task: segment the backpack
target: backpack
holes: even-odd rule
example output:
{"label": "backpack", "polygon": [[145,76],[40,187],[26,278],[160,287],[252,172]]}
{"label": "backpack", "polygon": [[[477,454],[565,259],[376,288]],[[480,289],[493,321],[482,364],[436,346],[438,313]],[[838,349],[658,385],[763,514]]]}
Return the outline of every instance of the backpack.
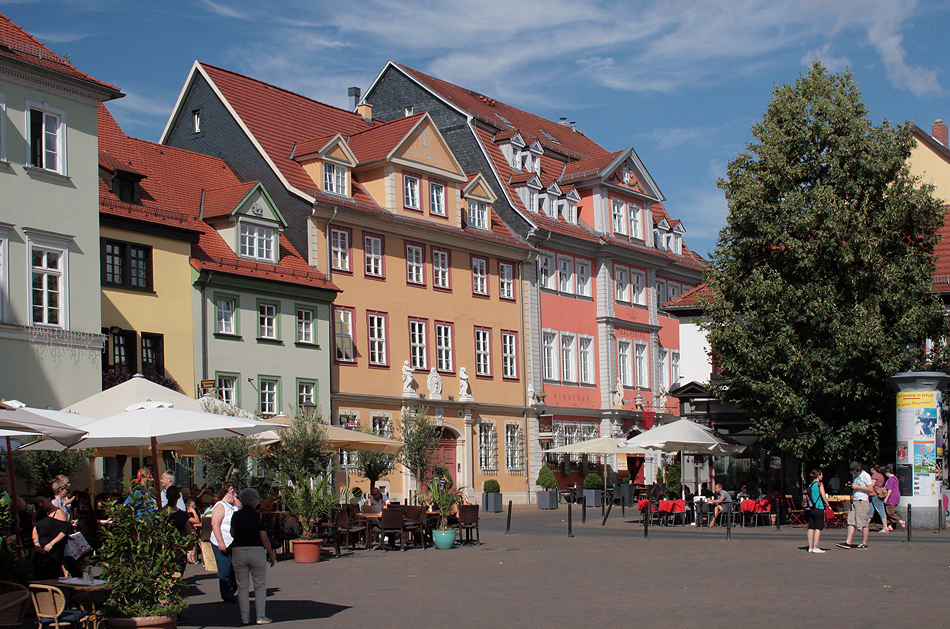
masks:
{"label": "backpack", "polygon": [[805,489],[802,494],[802,510],[807,510],[815,507],[811,500],[810,491],[810,485],[809,489]]}

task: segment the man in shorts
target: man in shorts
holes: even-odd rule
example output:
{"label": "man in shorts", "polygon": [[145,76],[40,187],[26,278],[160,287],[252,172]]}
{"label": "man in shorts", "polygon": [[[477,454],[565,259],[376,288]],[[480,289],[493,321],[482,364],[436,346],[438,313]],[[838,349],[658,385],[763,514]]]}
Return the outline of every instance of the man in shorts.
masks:
{"label": "man in shorts", "polygon": [[[836,544],[837,547],[845,549],[867,549],[869,529],[869,517],[870,496],[874,491],[873,482],[869,474],[863,470],[860,462],[855,461],[849,465],[853,480],[849,484],[852,488],[852,507],[847,517],[848,531],[846,541]],[[862,543],[856,546],[851,543],[856,529],[862,531],[863,539]]]}

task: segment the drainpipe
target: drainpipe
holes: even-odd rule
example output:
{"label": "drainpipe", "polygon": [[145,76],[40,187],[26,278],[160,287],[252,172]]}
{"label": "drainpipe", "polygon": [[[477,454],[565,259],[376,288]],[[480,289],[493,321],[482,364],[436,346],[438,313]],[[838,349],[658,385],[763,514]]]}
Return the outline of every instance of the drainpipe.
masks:
{"label": "drainpipe", "polygon": [[[525,339],[525,305],[524,280],[523,276],[525,263],[529,262],[534,256],[534,252],[529,251],[525,258],[519,266],[520,312],[520,326],[521,342],[524,343]],[[528,434],[528,413],[525,409],[523,412],[523,432],[525,443],[524,460],[525,471],[526,493],[527,504],[531,504],[530,477],[530,468],[527,454]],[[522,377],[523,401],[523,407],[527,408],[529,404],[527,397],[527,388],[528,384],[527,377]],[[525,356],[522,356],[523,365],[527,364]]]}
{"label": "drainpipe", "polygon": [[[327,420],[332,426],[334,417],[333,408],[334,401],[332,394],[334,390],[333,373],[333,358],[334,352],[333,345],[332,326],[334,322],[332,303],[329,305],[330,309],[331,339],[329,343],[330,347],[329,350],[331,354],[329,376],[329,389],[330,393],[329,416]],[[326,275],[328,280],[332,281],[332,245],[329,227],[338,214],[339,206],[333,206],[334,211],[333,214],[327,222],[325,227],[326,245]],[[316,202],[314,202],[314,209],[316,206]]]}
{"label": "drainpipe", "polygon": [[204,282],[200,287],[201,313],[201,341],[202,363],[202,379],[208,379],[209,365],[208,338],[207,322],[208,318],[207,312],[208,308],[205,298],[205,290],[214,275],[214,270],[208,272],[208,276]]}

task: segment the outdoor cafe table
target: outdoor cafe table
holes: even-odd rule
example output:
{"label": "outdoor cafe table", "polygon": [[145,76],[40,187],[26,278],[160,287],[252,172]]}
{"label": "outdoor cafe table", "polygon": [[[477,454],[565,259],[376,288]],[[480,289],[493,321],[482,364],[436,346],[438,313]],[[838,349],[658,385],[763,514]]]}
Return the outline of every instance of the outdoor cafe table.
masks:
{"label": "outdoor cafe table", "polygon": [[80,578],[71,577],[66,579],[55,579],[31,581],[32,583],[56,587],[62,590],[69,590],[83,596],[76,596],[79,609],[90,613],[82,620],[83,624],[94,629],[98,628],[105,619],[96,611],[95,600],[96,595],[112,588],[111,584],[103,580],[93,579],[92,583],[88,583]]}
{"label": "outdoor cafe table", "polygon": [[847,515],[849,510],[852,497],[849,495],[828,495],[828,501],[834,513],[835,517],[827,523],[830,527],[843,528],[847,521]]}

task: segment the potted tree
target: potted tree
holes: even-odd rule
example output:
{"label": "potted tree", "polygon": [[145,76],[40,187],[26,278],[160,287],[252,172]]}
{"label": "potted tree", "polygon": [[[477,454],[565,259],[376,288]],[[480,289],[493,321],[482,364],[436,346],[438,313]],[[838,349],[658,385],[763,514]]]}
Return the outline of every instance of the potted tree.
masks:
{"label": "potted tree", "polygon": [[538,507],[541,509],[558,509],[558,503],[557,481],[551,469],[546,465],[542,465],[539,475],[536,481],[536,485],[540,486],[542,490],[536,492]]}
{"label": "potted tree", "polygon": [[142,470],[130,489],[130,495],[124,503],[110,502],[104,507],[112,524],[103,530],[103,543],[97,554],[104,579],[111,584],[105,610],[110,627],[155,627],[176,628],[176,616],[187,607],[187,601],[182,595],[184,557],[187,550],[194,542],[193,536],[182,536],[169,520],[167,509],[156,509],[149,475]]}
{"label": "potted tree", "polygon": [[285,487],[285,505],[292,515],[301,523],[301,533],[298,539],[292,540],[292,544],[295,563],[314,563],[319,561],[323,540],[314,536],[319,518],[327,516],[335,502],[332,492],[332,485],[327,474],[312,482],[308,479],[289,487]]}
{"label": "potted tree", "polygon": [[603,490],[604,485],[603,480],[597,473],[590,473],[585,477],[584,484],[584,496],[586,505],[590,507],[602,507]]}
{"label": "potted tree", "polygon": [[428,482],[432,503],[439,512],[438,527],[432,531],[434,545],[441,550],[453,548],[456,538],[456,529],[448,527],[448,518],[450,510],[462,500],[463,487],[454,488],[451,475],[446,474],[439,478],[432,478]]}
{"label": "potted tree", "polygon": [[633,487],[630,481],[629,473],[618,479],[618,482],[614,489],[614,495],[622,500],[622,504],[630,507],[633,503]]}
{"label": "potted tree", "polygon": [[499,483],[494,478],[484,481],[482,497],[482,510],[488,512],[502,512],[502,496]]}

